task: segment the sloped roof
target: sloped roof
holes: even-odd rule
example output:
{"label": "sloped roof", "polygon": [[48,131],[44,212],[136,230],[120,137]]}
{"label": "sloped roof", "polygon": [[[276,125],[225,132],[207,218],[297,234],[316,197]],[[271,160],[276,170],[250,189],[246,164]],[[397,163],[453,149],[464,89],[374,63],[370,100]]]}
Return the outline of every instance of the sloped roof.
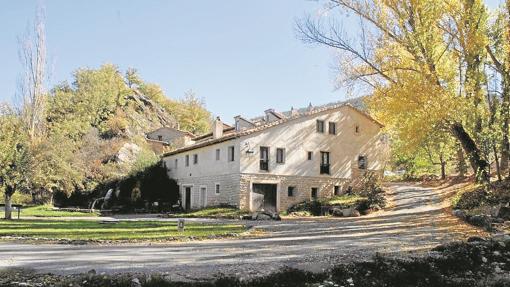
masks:
{"label": "sloped roof", "polygon": [[161,130],[171,130],[176,131],[182,134],[185,134],[191,137],[195,137],[195,135],[190,132],[181,130],[176,128],[168,127],[161,127],[146,133],[146,135],[154,133]]}
{"label": "sloped roof", "polygon": [[270,122],[251,128],[236,132],[235,130],[232,132],[223,135],[222,137],[214,139],[212,138],[204,140],[188,146],[183,147],[167,153],[163,154],[163,157],[169,156],[188,151],[222,142],[259,132],[287,122],[306,117],[320,113],[325,111],[337,109],[343,107],[348,107],[359,113],[370,120],[378,125],[382,128],[384,125],[369,115],[365,112],[355,107],[348,103],[343,102],[335,105],[327,105],[313,109],[313,110],[302,113],[295,116],[291,116],[278,120]]}

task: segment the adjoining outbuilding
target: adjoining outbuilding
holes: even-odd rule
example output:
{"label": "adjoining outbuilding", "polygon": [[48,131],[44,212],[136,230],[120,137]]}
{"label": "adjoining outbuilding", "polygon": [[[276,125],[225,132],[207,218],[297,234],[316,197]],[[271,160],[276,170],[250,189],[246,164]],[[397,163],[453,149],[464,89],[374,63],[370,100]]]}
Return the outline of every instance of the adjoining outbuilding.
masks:
{"label": "adjoining outbuilding", "polygon": [[226,125],[218,117],[213,123],[211,133],[193,138],[189,144],[162,155],[170,177],[176,180],[179,186],[182,204],[185,209],[197,209],[209,206],[230,205],[246,210],[253,211],[261,210],[278,212],[303,201],[326,198],[341,194],[357,179],[365,173],[370,172],[382,176],[389,152],[387,138],[382,132],[383,125],[363,111],[347,103],[338,103],[315,108],[310,105],[308,108],[280,113],[270,109],[265,111],[265,116],[249,120],[239,116],[235,117],[235,126]]}

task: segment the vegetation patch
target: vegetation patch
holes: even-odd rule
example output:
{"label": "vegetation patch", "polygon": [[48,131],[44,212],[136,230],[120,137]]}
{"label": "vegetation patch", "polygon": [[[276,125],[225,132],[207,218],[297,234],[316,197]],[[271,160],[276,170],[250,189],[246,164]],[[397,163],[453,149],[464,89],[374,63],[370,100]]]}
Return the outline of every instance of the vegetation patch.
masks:
{"label": "vegetation patch", "polygon": [[[385,191],[381,186],[378,178],[374,174],[368,173],[361,178],[354,188],[349,188],[346,193],[329,199],[318,200],[302,202],[291,207],[285,212],[289,215],[300,216],[319,216],[329,210],[329,213],[335,216],[355,216],[358,212],[362,214],[366,214],[373,210],[378,210],[386,206]],[[342,212],[342,209],[350,209],[350,212]]]}
{"label": "vegetation patch", "polygon": [[133,221],[105,222],[85,220],[74,220],[70,221],[52,220],[0,220],[0,236],[5,237],[20,237],[29,239],[68,240],[113,241],[164,241],[184,239],[202,239],[229,236],[233,236],[246,231],[246,226],[238,224],[205,224],[186,222],[184,231],[178,231],[177,222],[151,221]]}
{"label": "vegetation patch", "polygon": [[[95,217],[99,216],[99,212],[87,212],[77,211],[61,210],[50,205],[41,205],[39,206],[34,206],[30,207],[22,208],[20,213],[21,217]],[[4,212],[3,209],[0,213],[0,218],[4,218]]]}
{"label": "vegetation patch", "polygon": [[248,212],[239,209],[235,207],[210,207],[194,211],[179,213],[174,213],[162,215],[162,217],[177,218],[208,218],[229,219],[238,219],[244,215],[248,215]]}

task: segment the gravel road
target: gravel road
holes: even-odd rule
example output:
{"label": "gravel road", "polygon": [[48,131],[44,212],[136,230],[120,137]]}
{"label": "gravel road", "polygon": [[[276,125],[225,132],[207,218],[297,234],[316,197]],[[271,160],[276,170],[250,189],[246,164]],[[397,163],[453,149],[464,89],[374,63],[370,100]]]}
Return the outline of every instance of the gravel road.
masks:
{"label": "gravel road", "polygon": [[114,273],[127,272],[168,272],[174,280],[206,278],[222,273],[243,278],[270,273],[286,266],[314,271],[318,271],[340,262],[368,257],[380,252],[421,251],[450,240],[460,239],[477,234],[479,231],[461,222],[444,211],[445,204],[441,199],[441,190],[429,189],[407,184],[393,184],[390,189],[389,195],[393,203],[391,208],[368,216],[352,218],[287,219],[280,222],[246,222],[267,231],[263,237],[193,242],[187,243],[119,245],[71,245],[29,244],[13,242],[0,242],[0,268],[16,267],[29,268],[39,272],[48,272],[60,274],[79,273],[94,269],[98,272]]}

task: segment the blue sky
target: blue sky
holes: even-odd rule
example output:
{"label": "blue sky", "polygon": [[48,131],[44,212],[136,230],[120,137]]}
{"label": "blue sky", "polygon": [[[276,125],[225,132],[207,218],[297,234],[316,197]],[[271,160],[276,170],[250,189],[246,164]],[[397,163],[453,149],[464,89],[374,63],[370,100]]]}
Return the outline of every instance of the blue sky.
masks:
{"label": "blue sky", "polygon": [[[207,108],[227,122],[231,122],[233,116],[239,114],[249,117],[260,115],[266,109],[286,110],[292,107],[305,107],[310,102],[317,105],[347,98],[344,90],[334,91],[334,60],[332,52],[325,48],[306,45],[295,36],[295,20],[307,14],[317,14],[322,7],[322,2],[307,0],[261,0],[255,1],[223,0],[219,1],[131,0],[47,0],[42,2],[46,10],[47,41],[52,84],[70,79],[73,71],[80,67],[95,68],[104,63],[114,63],[124,70],[129,67],[136,68],[146,81],[159,84],[170,98],[181,98],[187,90],[192,90],[206,102]],[[21,69],[17,54],[18,43],[17,38],[25,33],[29,21],[33,21],[37,4],[35,0],[3,1],[0,13],[0,64],[0,101],[12,101]],[[487,0],[490,6],[496,6],[500,0]]]}

